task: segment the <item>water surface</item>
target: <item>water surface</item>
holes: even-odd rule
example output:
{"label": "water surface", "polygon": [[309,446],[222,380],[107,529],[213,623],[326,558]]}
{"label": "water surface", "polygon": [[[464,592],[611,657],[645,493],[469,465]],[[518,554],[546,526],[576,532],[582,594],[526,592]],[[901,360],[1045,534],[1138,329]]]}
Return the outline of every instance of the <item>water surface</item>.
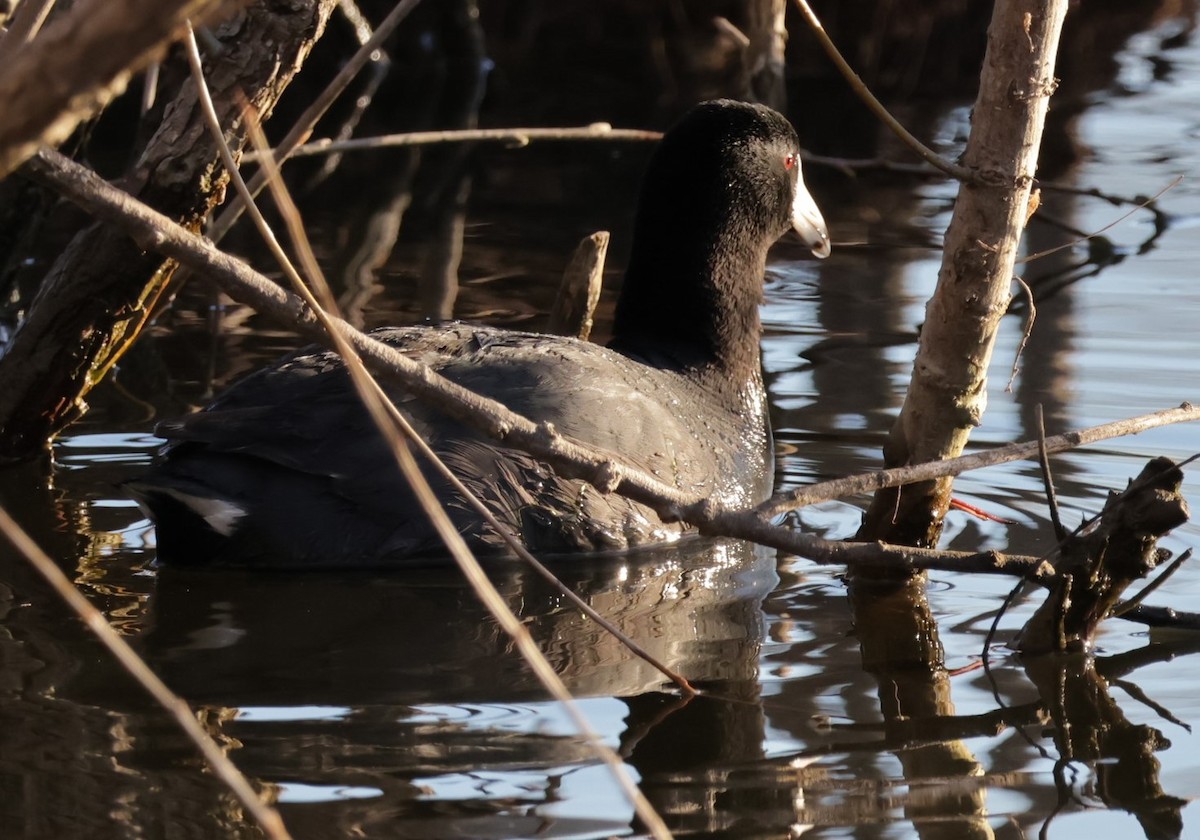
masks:
{"label": "water surface", "polygon": [[[590,624],[536,577],[513,565],[494,570],[496,584],[676,834],[733,837],[1200,837],[1200,735],[1200,639],[1152,635],[1129,622],[1106,622],[1093,662],[1024,663],[999,646],[986,673],[975,666],[1009,579],[936,572],[923,592],[854,616],[838,571],[729,540],[561,566],[563,580],[629,634],[706,690],[686,704],[656,673]],[[93,411],[54,445],[51,459],[0,475],[0,496],[170,685],[192,703],[241,769],[277,803],[296,837],[606,837],[638,834],[631,809],[556,704],[549,702],[491,619],[452,571],[268,576],[154,569],[154,530],[116,486],[147,467],[155,448],[153,421],[202,403],[212,391],[294,344],[288,334],[233,305],[214,318],[208,293],[194,286],[93,399]],[[939,181],[866,173],[853,178],[809,169],[839,247],[821,264],[786,243],[776,249],[766,287],[764,356],[779,448],[780,488],[873,468],[903,395],[925,300],[932,289],[954,188]],[[8,836],[255,836],[181,736],[20,563],[0,555],[0,808]],[[1051,434],[1194,401],[1194,317],[1200,310],[1200,186],[1188,176],[1157,201],[1158,215],[1140,209],[1092,244],[1079,242],[1020,269],[1038,295],[1036,325],[1007,390],[1027,311],[1015,307],[997,345],[985,423],[972,437],[973,448],[1032,438],[1039,403]],[[614,230],[611,282],[617,284],[642,148],[590,146],[476,151],[469,186],[461,214],[411,209],[400,242],[373,286],[344,288],[352,313],[367,325],[419,318],[415,276],[435,263],[446,227],[465,230],[456,316],[536,328],[573,242],[596,227]],[[1075,148],[1053,171],[1054,184],[1128,197],[1149,195],[1200,169],[1200,45],[1179,20],[1161,19],[1120,46],[1111,77],[1075,87],[1073,104],[1051,130]],[[1018,463],[963,475],[955,494],[1017,524],[999,525],[952,514],[943,545],[1040,554],[1054,544],[1038,466]],[[1155,454],[1181,460],[1200,450],[1196,428],[1178,425],[1053,458],[1058,498],[1069,527],[1092,514]],[[1131,208],[1047,186],[1026,247],[1035,253],[1104,227]],[[802,510],[798,525],[833,539],[853,534],[867,499],[853,498]],[[957,150],[967,106],[955,98],[910,113],[949,154]],[[353,251],[334,241],[355,208],[312,213],[329,271],[345,284]],[[1183,568],[1150,602],[1193,609],[1200,570]],[[999,620],[1001,646],[1033,611],[1039,596],[1030,592]],[[1200,531],[1189,523],[1162,542],[1176,554],[1194,544]],[[1183,490],[1200,500],[1195,470]]]}

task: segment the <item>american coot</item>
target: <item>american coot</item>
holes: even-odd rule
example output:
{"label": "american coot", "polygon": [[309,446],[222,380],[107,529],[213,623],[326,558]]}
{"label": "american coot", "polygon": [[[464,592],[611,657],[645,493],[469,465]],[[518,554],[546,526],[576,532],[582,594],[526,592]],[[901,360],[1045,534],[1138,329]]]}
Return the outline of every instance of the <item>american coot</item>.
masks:
{"label": "american coot", "polygon": [[[831,250],[825,224],[801,178],[797,136],[784,117],[766,107],[724,100],[700,104],[668,132],[655,152],[644,179],[629,262],[608,348],[569,338],[462,324],[389,328],[373,334],[455,382],[490,397],[535,421],[550,421],[564,434],[617,453],[666,482],[737,506],[760,501],[771,490],[772,454],[760,360],[760,307],[767,249],[791,228],[821,257]],[[159,465],[129,487],[157,523],[160,560],[170,563],[232,563],[278,567],[342,567],[413,563],[438,554],[441,545],[359,402],[339,359],[327,352],[308,347],[241,381],[202,412],[157,427],[169,441]],[[393,387],[390,396],[443,459],[533,551],[552,553],[613,550],[677,538],[686,528],[618,495],[605,495],[578,480],[565,480],[535,458],[487,439]],[[503,544],[444,482],[428,473],[456,525],[477,550],[499,549]]]}

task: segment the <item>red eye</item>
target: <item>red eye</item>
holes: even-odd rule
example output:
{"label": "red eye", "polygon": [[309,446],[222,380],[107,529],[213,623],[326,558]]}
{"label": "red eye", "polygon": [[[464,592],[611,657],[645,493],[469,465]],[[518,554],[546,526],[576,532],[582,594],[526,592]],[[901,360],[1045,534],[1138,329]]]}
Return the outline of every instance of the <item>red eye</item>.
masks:
{"label": "red eye", "polygon": [[796,167],[798,160],[798,155],[794,153],[786,154],[784,161],[785,169],[789,171]]}

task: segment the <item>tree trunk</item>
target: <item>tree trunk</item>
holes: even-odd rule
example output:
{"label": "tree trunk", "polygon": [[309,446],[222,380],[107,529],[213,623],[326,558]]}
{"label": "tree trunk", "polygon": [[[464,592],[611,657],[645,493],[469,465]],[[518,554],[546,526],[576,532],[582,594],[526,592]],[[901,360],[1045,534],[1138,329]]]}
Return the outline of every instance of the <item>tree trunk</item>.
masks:
{"label": "tree trunk", "polygon": [[[174,263],[163,264],[159,255],[143,251],[124,234],[100,224],[93,224],[78,233],[50,270],[0,364],[0,458],[17,459],[35,454],[48,438],[86,410],[83,397],[140,326],[145,313],[174,270]],[[221,121],[235,150],[243,143],[241,93],[261,114],[268,114],[322,32],[336,0],[308,0],[286,3],[259,0],[214,31],[225,48],[219,56],[206,56],[207,79]],[[200,111],[194,86],[189,79],[165,110],[163,121],[123,183],[124,188],[186,227],[195,228],[222,199],[227,178]]]}
{"label": "tree trunk", "polygon": [[[1053,67],[1067,0],[996,0],[971,131],[962,162],[975,176],[975,183],[962,183],[948,232],[937,288],[928,306],[908,395],[883,451],[889,467],[961,455],[971,428],[980,423],[986,399],[986,374],[1000,320],[1006,310],[1017,248],[1025,222],[1047,103],[1053,86]],[[950,687],[936,625],[923,596],[923,583],[902,572],[856,571],[851,576],[850,598],[865,669],[877,675],[883,716],[888,725],[952,715]],[[925,547],[936,545],[950,497],[951,478],[877,491],[858,537]],[[964,741],[950,740],[900,752],[906,782],[914,787],[932,778],[972,777],[982,770]],[[957,799],[952,790],[935,810],[940,815],[953,814],[957,819],[920,822],[923,837],[992,837],[984,800],[978,792]],[[912,808],[909,817],[919,821],[923,811]]]}
{"label": "tree trunk", "polygon": [[[976,175],[974,183],[962,183],[948,231],[936,293],[928,305],[908,395],[883,451],[888,466],[946,459],[962,453],[972,428],[981,422],[986,402],[986,376],[999,324],[1007,308],[1016,253],[1029,211],[1029,199],[1049,96],[1055,87],[1054,64],[1067,0],[998,0],[988,34],[988,45],[963,164]],[[936,546],[950,497],[950,478],[877,492],[858,536],[918,546]]]}

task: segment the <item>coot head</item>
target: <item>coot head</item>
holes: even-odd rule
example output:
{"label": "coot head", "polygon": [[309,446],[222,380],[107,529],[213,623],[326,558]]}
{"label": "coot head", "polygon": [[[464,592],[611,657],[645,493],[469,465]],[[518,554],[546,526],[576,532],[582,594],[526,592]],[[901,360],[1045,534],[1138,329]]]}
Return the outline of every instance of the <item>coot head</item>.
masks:
{"label": "coot head", "polygon": [[[696,241],[713,232],[715,239],[753,248],[772,243],[792,228],[817,257],[825,258],[831,251],[825,221],[802,180],[798,134],[782,115],[766,106],[732,100],[714,100],[694,106],[665,136],[657,148],[642,185],[639,219],[659,226],[673,219],[691,224],[690,235]],[[657,236],[647,230],[648,237],[638,245],[654,247]]]}
{"label": "coot head", "polygon": [[629,266],[616,310],[613,346],[631,354],[645,354],[666,348],[699,364],[709,363],[731,370],[736,380],[758,365],[759,316],[767,249],[783,235],[793,230],[818,258],[830,254],[830,241],[824,221],[803,180],[796,131],[782,115],[765,106],[730,100],[715,100],[694,107],[668,132],[653,155],[642,185]]}

